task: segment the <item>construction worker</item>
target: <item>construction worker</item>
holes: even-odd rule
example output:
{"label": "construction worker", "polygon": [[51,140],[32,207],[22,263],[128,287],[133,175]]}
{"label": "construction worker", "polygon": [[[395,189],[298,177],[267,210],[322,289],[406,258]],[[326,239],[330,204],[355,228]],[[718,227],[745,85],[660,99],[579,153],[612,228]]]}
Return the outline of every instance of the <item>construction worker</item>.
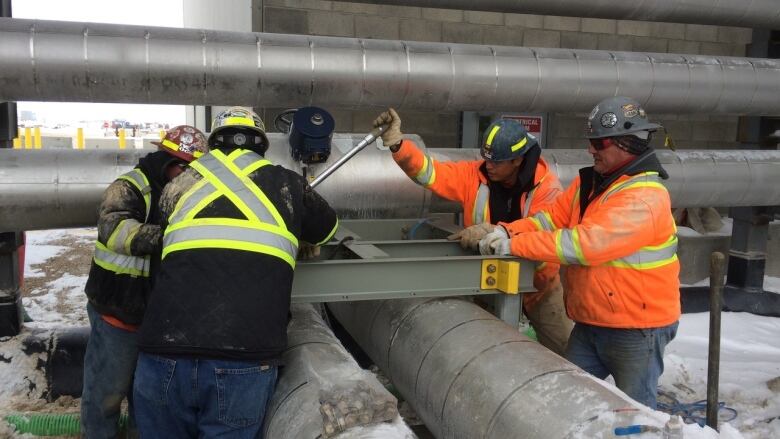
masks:
{"label": "construction worker", "polygon": [[618,387],[634,399],[652,408],[656,408],[657,382],[663,371],[663,354],[665,347],[675,336],[680,312],[676,227],[672,216],[669,194],[660,181],[669,177],[649,145],[652,132],[662,127],[648,121],[645,112],[635,100],[623,96],[604,99],[590,113],[587,132],[594,166],[580,169],[579,175],[553,205],[529,218],[508,224],[504,223],[479,243],[482,254],[514,255],[534,260],[563,264],[566,310],[575,323],[565,357],[586,371],[602,379],[612,375]]}
{"label": "construction worker", "polygon": [[[452,162],[434,161],[429,154],[422,152],[411,140],[402,138],[401,119],[392,107],[376,119],[374,125],[389,124],[382,136],[383,142],[392,152],[396,162],[412,180],[443,198],[460,202],[464,213],[463,218],[465,229],[447,238],[453,240],[459,240],[462,247],[476,250],[480,239],[493,230],[499,221],[509,222],[540,212],[561,193],[561,186],[558,179],[541,156],[541,149],[536,139],[519,123],[513,120],[496,120],[484,132],[481,154],[484,160]],[[564,313],[562,289],[556,263],[539,265],[533,282],[538,292],[524,295],[523,308],[536,331],[540,343],[562,356],[573,324]]]}
{"label": "construction worker", "polygon": [[82,434],[87,438],[112,438],[117,436],[121,402],[127,396],[131,422],[129,427],[134,430],[132,395],[132,381],[137,358],[137,329],[143,317],[151,285],[159,265],[162,240],[159,211],[157,207],[163,188],[191,162],[208,150],[206,136],[192,126],[177,126],[167,132],[161,142],[152,142],[160,149],[144,156],[133,170],[121,176],[106,189],[99,209],[98,230],[95,252],[85,290],[88,298],[87,308],[91,326],[91,332],[85,355],[81,413]]}
{"label": "construction worker", "polygon": [[265,411],[275,386],[280,355],[286,347],[286,333],[293,276],[299,244],[303,253],[303,241],[319,245],[328,241],[335,233],[338,223],[335,212],[307,183],[303,177],[264,158],[268,145],[263,122],[255,113],[240,107],[234,107],[217,114],[208,140],[212,151],[195,162],[172,184],[165,189],[161,199],[164,234],[161,267],[140,332],[140,350],[134,385],[137,423],[142,437],[186,438],[209,437],[260,438]]}

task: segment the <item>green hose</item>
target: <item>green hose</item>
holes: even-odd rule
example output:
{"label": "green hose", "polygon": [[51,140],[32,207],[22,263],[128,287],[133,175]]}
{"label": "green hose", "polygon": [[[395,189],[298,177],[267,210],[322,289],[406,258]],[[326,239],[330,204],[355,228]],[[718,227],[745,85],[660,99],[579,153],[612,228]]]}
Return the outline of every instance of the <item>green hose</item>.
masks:
{"label": "green hose", "polygon": [[525,331],[524,332],[525,335],[535,341],[538,341],[538,339],[535,331],[533,327],[534,326],[529,326],[527,330]]}
{"label": "green hose", "polygon": [[[14,414],[8,415],[4,418],[10,425],[14,426],[17,432],[31,434],[37,436],[79,436],[80,432],[80,418],[78,413],[61,414],[53,413],[29,413],[27,414]],[[127,413],[122,413],[118,422],[120,431],[126,430],[128,419]]]}

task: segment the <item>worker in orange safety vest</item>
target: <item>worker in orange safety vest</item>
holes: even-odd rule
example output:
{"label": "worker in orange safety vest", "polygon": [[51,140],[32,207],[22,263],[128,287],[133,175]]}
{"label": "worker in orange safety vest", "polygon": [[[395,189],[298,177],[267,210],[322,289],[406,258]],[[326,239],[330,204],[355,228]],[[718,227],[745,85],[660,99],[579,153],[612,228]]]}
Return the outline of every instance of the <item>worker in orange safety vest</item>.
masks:
{"label": "worker in orange safety vest", "polygon": [[[492,123],[485,132],[481,150],[482,160],[452,162],[435,160],[429,151],[423,152],[410,139],[404,139],[401,130],[401,119],[392,107],[375,119],[374,126],[389,124],[388,128],[382,135],[383,142],[392,151],[394,160],[413,181],[443,198],[461,203],[465,229],[447,238],[460,241],[462,247],[477,251],[479,240],[492,231],[500,221],[509,222],[536,214],[549,205],[561,192],[561,186],[557,177],[541,155],[541,149],[536,139],[518,121],[501,119]],[[565,315],[558,263],[543,263],[537,267],[533,283],[538,292],[524,294],[523,309],[535,330],[541,344],[562,356],[573,324]]]}
{"label": "worker in orange safety vest", "polygon": [[675,336],[680,314],[679,275],[676,229],[672,215],[670,197],[661,180],[669,177],[649,145],[652,132],[662,127],[648,121],[644,110],[637,101],[624,97],[613,97],[600,102],[589,115],[587,135],[595,165],[580,170],[579,175],[554,204],[531,217],[500,226],[480,241],[480,251],[484,254],[513,255],[533,260],[562,264],[566,311],[575,323],[565,357],[586,371],[602,379],[612,374],[617,386],[634,399],[652,408],[656,408],[657,382],[663,371],[663,354],[665,347]]}

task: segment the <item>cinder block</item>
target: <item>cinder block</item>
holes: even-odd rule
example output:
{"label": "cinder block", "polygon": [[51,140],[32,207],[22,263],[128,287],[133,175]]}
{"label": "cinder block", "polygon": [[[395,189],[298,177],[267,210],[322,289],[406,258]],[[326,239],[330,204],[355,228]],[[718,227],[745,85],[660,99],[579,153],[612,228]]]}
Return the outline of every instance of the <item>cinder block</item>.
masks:
{"label": "cinder block", "polygon": [[303,34],[309,34],[308,15],[307,11],[288,9],[266,7],[264,10],[265,18],[265,31],[272,33]]}
{"label": "cinder block", "polygon": [[539,47],[558,48],[560,47],[561,37],[560,32],[556,31],[529,29],[524,32],[524,46],[531,47]]}
{"label": "cinder block", "polygon": [[561,32],[561,48],[580,49],[592,49],[594,50],[598,48],[598,35],[596,34],[576,32]]}
{"label": "cinder block", "polygon": [[400,39],[404,40],[419,41],[438,42],[442,41],[442,22],[431,21],[420,19],[403,19],[400,23]]}
{"label": "cinder block", "polygon": [[[692,139],[692,126],[691,122],[687,121],[665,120],[661,120],[661,125],[665,127],[667,131],[675,143]],[[663,142],[663,134],[659,133],[656,137],[660,138]]]}
{"label": "cinder block", "polygon": [[285,0],[284,2],[285,6],[292,8],[302,9],[321,10],[332,10],[332,2],[323,0]]}
{"label": "cinder block", "polygon": [[582,32],[597,33],[612,34],[616,33],[617,29],[617,20],[609,19],[587,18],[582,18],[581,24],[581,28]]}
{"label": "cinder block", "polygon": [[623,20],[618,20],[617,25],[617,34],[623,35],[644,36],[652,36],[652,23],[648,22],[635,21]]}
{"label": "cinder block", "polygon": [[752,42],[752,38],[753,30],[749,28],[723,27],[722,26],[718,28],[718,42],[726,43],[747,44]]}
{"label": "cinder block", "polygon": [[421,8],[417,7],[403,6],[381,5],[379,9],[379,14],[384,16],[388,16],[402,18],[422,18]]}
{"label": "cinder block", "polygon": [[264,7],[273,6],[285,6],[285,0],[265,0],[263,1],[263,5]]}
{"label": "cinder block", "polygon": [[357,15],[354,17],[355,23],[355,36],[359,38],[386,39],[399,39],[399,19],[394,17],[371,16]]}
{"label": "cinder block", "polygon": [[484,28],[483,33],[483,44],[490,45],[515,46],[523,46],[523,36],[524,32],[523,29],[500,26],[502,27],[494,27],[492,26]]}
{"label": "cinder block", "polygon": [[718,26],[690,24],[686,24],[685,40],[708,42],[718,42]]}
{"label": "cinder block", "polygon": [[471,44],[481,44],[483,35],[483,26],[463,23],[452,23],[446,22],[442,24],[442,41],[447,42]]}
{"label": "cinder block", "polygon": [[693,130],[693,135],[692,137],[694,141],[707,141],[724,142],[725,128],[723,124],[719,122],[711,122],[692,122]]}
{"label": "cinder block", "polygon": [[328,11],[308,11],[308,20],[309,34],[313,35],[332,36],[354,37],[355,32],[354,23],[354,15]]}
{"label": "cinder block", "polygon": [[780,276],[780,221],[770,222],[769,227],[767,247],[767,259],[765,269],[765,274],[771,276]]}
{"label": "cinder block", "polygon": [[738,129],[739,125],[737,119],[732,122],[728,122],[724,123],[724,133],[723,135],[724,141],[737,143],[738,139]]}
{"label": "cinder block", "polygon": [[678,54],[699,54],[701,49],[700,48],[701,43],[693,41],[679,40],[669,40],[668,45],[668,52]]}
{"label": "cinder block", "polygon": [[436,130],[442,132],[448,132],[457,133],[459,129],[459,126],[461,118],[461,112],[453,112],[451,113],[436,113]]}
{"label": "cinder block", "polygon": [[633,41],[631,37],[626,35],[598,34],[598,50],[619,51],[632,51]]}
{"label": "cinder block", "polygon": [[667,52],[668,44],[668,40],[659,38],[641,37],[631,37],[634,39],[633,44],[633,51],[638,52],[646,52],[663,53]]}
{"label": "cinder block", "polygon": [[558,115],[549,119],[550,123],[550,131],[555,138],[569,138],[582,139],[585,133],[586,118]]}
{"label": "cinder block", "polygon": [[497,12],[464,11],[464,18],[466,22],[476,24],[491,25],[504,26],[504,14]]}
{"label": "cinder block", "polygon": [[660,38],[673,39],[685,39],[685,24],[679,23],[651,23],[651,36]]}
{"label": "cinder block", "polygon": [[580,30],[580,18],[576,17],[547,16],[546,16],[544,16],[543,23],[544,28],[549,30],[570,31],[575,31],[575,32]]}
{"label": "cinder block", "polygon": [[731,56],[742,57],[746,56],[747,52],[747,45],[737,44],[732,46],[732,49]]}
{"label": "cinder block", "polygon": [[544,17],[539,15],[521,14],[515,14],[507,13],[504,18],[505,20],[505,25],[510,26],[515,26],[527,28],[534,28],[539,29],[543,28],[543,21]]}
{"label": "cinder block", "polygon": [[345,12],[356,14],[379,15],[380,5],[359,3],[344,2],[332,1],[332,10],[336,11]]}
{"label": "cinder block", "polygon": [[431,8],[422,8],[422,18],[429,20],[432,20],[448,22],[462,22],[464,19],[464,14],[462,10],[443,9]]}
{"label": "cinder block", "polygon": [[702,42],[700,52],[702,55],[723,56],[731,56],[733,49],[733,45],[724,43]]}

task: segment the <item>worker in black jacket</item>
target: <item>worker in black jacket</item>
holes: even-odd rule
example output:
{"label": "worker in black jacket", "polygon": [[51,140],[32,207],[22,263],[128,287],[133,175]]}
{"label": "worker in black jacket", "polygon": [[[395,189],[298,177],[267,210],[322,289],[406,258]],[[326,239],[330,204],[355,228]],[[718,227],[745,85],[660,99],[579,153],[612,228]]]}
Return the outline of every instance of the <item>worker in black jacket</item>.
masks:
{"label": "worker in black jacket", "polygon": [[140,332],[140,350],[134,386],[137,420],[141,436],[173,438],[220,437],[259,438],[266,407],[275,387],[279,356],[286,347],[286,331],[294,269],[299,248],[306,242],[319,245],[328,241],[339,226],[335,212],[298,174],[270,162],[263,157],[268,145],[263,123],[254,112],[235,106],[219,114],[214,121],[209,141],[212,151],[197,161],[163,192],[160,204],[164,233],[161,267]]}
{"label": "worker in black jacket", "polygon": [[99,211],[98,234],[95,250],[85,290],[88,298],[87,310],[91,326],[91,332],[85,355],[81,411],[82,434],[86,438],[112,438],[117,436],[121,402],[127,395],[130,415],[130,429],[134,431],[132,396],[132,383],[137,357],[137,329],[141,322],[151,286],[159,264],[162,242],[158,204],[163,188],[191,162],[208,151],[207,140],[203,133],[191,126],[177,126],[167,132],[161,142],[153,142],[160,149],[142,157],[136,167],[113,182],[104,192]]}

